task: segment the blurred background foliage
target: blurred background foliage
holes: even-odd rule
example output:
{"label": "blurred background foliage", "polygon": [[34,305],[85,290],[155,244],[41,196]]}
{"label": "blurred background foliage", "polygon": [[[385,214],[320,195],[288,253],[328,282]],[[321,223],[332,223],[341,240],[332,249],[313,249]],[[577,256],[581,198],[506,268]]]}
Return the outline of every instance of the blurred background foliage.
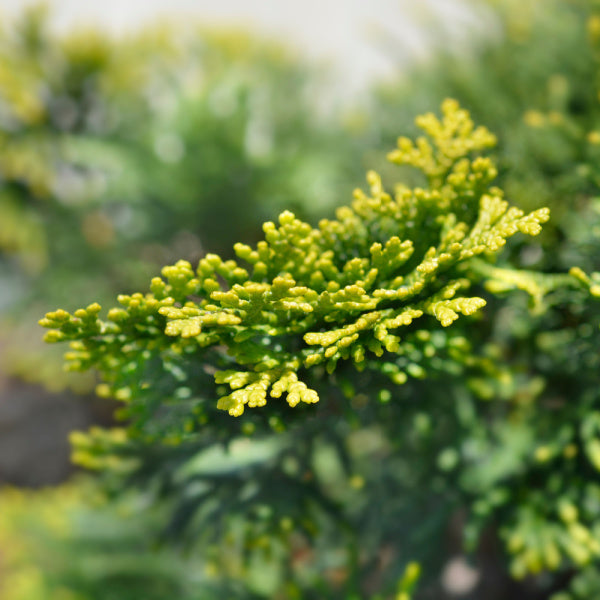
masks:
{"label": "blurred background foliage", "polygon": [[[436,380],[413,381],[369,403],[369,392],[379,383],[338,374],[339,393],[329,398],[329,413],[296,425],[289,410],[267,416],[262,440],[254,439],[227,415],[219,416],[198,441],[177,446],[146,446],[141,441],[105,439],[100,431],[86,449],[89,466],[111,466],[103,485],[107,498],[101,506],[84,499],[84,485],[31,493],[6,490],[0,499],[0,581],[17,581],[8,599],[169,597],[161,589],[178,590],[178,597],[301,598],[401,598],[396,587],[409,560],[418,559],[425,569],[419,598],[592,600],[600,594],[600,392],[598,388],[600,310],[574,292],[558,294],[532,311],[525,293],[488,306],[485,319],[465,331],[475,351],[499,368],[467,377],[461,372]],[[260,234],[260,223],[286,207],[313,221],[347,200],[367,164],[379,168],[396,135],[414,133],[413,116],[436,108],[444,97],[454,97],[498,137],[499,184],[514,203],[528,210],[549,205],[553,215],[537,243],[512,242],[505,254],[526,268],[550,273],[578,266],[589,272],[599,270],[600,201],[599,192],[600,115],[599,94],[600,8],[595,0],[486,0],[485,29],[453,48],[442,22],[432,32],[433,49],[427,59],[403,68],[397,80],[373,90],[368,105],[354,107],[344,123],[327,115],[318,100],[322,77],[280,49],[239,32],[178,34],[160,28],[120,41],[92,31],[59,37],[45,30],[43,13],[36,11],[2,32],[0,79],[0,229],[4,370],[59,388],[66,384],[46,350],[39,358],[35,318],[58,305],[68,308],[142,288],[161,265],[183,257],[193,262],[207,250],[227,255],[233,241],[251,241]],[[477,576],[461,589],[444,568],[467,547]],[[80,390],[91,390],[92,380],[69,381]],[[70,526],[53,524],[47,508]]]}
{"label": "blurred background foliage", "polygon": [[15,23],[5,23],[0,37],[0,170],[0,267],[4,284],[0,301],[3,307],[4,369],[58,389],[67,384],[89,390],[90,380],[61,379],[47,352],[39,357],[39,333],[29,325],[47,304],[73,306],[83,298],[107,299],[142,286],[164,264],[183,256],[195,261],[207,250],[230,254],[234,241],[255,239],[266,217],[287,207],[316,217],[328,213],[337,202],[340,189],[349,194],[354,183],[353,144],[337,125],[318,112],[322,74],[306,66],[281,45],[260,40],[243,31],[211,31],[194,26],[176,31],[160,25],[127,37],[114,38],[97,30],[78,30],[60,36],[49,31],[44,8],[32,8]]}
{"label": "blurred background foliage", "polygon": [[[159,514],[149,512],[138,499],[125,495],[115,504],[107,504],[106,498],[87,480],[80,478],[62,486],[35,491],[7,488],[2,491],[0,501],[0,591],[3,600],[41,599],[46,600],[137,600],[141,598],[156,600],[173,597],[189,600],[215,599],[235,595],[235,586],[213,586],[210,565],[186,558],[181,553],[165,548],[157,549],[148,530],[157,523]],[[143,518],[139,517],[139,509],[144,509]]]}

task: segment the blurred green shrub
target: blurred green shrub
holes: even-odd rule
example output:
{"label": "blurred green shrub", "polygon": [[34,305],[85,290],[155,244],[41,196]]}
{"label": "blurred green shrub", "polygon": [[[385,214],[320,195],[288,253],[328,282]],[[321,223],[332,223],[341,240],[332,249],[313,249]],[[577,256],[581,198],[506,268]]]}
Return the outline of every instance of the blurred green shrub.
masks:
{"label": "blurred green shrub", "polygon": [[[511,242],[501,257],[479,262],[473,291],[488,303],[475,325],[462,317],[448,330],[433,327],[427,339],[410,324],[401,340],[381,339],[387,353],[402,350],[398,358],[374,360],[378,368],[357,374],[344,359],[344,345],[329,344],[341,357],[332,375],[316,368],[308,379],[322,399],[317,405],[291,407],[274,399],[234,420],[210,404],[232,390],[214,388],[214,368],[251,372],[257,354],[227,355],[222,344],[204,361],[201,333],[174,339],[162,334],[166,321],[144,297],[130,296],[99,332],[95,307],[63,319],[67,336],[82,338],[70,357],[86,367],[99,357],[108,385],[99,389],[120,399],[129,430],[74,435],[77,461],[109,472],[109,483],[118,490],[122,480],[139,487],[172,514],[163,535],[176,544],[199,544],[218,581],[241,581],[238,597],[360,597],[386,592],[391,598],[409,560],[418,559],[424,566],[424,597],[449,555],[442,546],[449,522],[457,519],[467,546],[474,551],[482,538],[501,539],[504,549],[499,556],[474,555],[482,570],[486,561],[524,583],[512,592],[562,600],[584,600],[598,596],[600,537],[598,342],[599,310],[588,294],[599,292],[598,130],[598,49],[600,18],[596,2],[577,0],[530,0],[523,2],[489,2],[499,35],[479,39],[474,49],[453,55],[441,52],[409,73],[401,85],[382,92],[366,126],[370,139],[386,139],[417,113],[438,105],[441,97],[453,95],[498,136],[498,183],[510,201],[528,210],[547,204],[553,216],[536,243]],[[164,273],[183,296],[195,274],[183,264]],[[175,320],[194,322],[197,299],[194,295]],[[282,340],[282,350],[299,352],[298,330]],[[323,338],[339,327],[340,312],[317,332]],[[240,285],[229,265],[213,264],[220,276]],[[337,251],[359,255],[360,247],[345,246],[343,227]],[[406,180],[426,188],[424,177],[401,171]],[[383,236],[388,229],[371,222],[366,235]],[[263,404],[262,390],[254,397],[244,396],[254,404]],[[507,268],[512,262],[528,269],[517,273]],[[142,329],[117,329],[143,320]],[[426,221],[422,231],[437,232],[431,221]],[[549,276],[575,266],[570,275]],[[501,592],[487,588],[486,600]],[[251,357],[242,370],[236,362]],[[126,353],[115,352],[126,341]],[[343,301],[361,303],[354,295]],[[485,569],[479,589],[485,590]]]}
{"label": "blurred green shrub", "polygon": [[[182,256],[196,261],[206,247],[226,252],[237,239],[251,241],[259,224],[274,211],[288,206],[306,214],[323,215],[337,200],[338,190],[353,185],[348,159],[353,145],[339,142],[344,131],[332,121],[319,116],[319,75],[277,44],[261,41],[241,31],[213,31],[194,26],[182,31],[162,26],[118,39],[93,29],[58,35],[50,32],[44,10],[37,8],[26,11],[17,23],[5,23],[0,33],[0,269],[2,281],[4,368],[60,389],[65,383],[46,355],[40,360],[36,340],[27,324],[46,302],[68,306],[76,298],[109,298],[118,292],[136,290],[161,264]],[[77,387],[89,388],[89,380],[81,380]]]}
{"label": "blurred green shrub", "polygon": [[[173,597],[183,600],[217,600],[221,598],[261,598],[265,596],[244,591],[231,577],[228,581],[218,577],[214,562],[204,560],[195,553],[164,546],[157,547],[155,533],[161,517],[161,510],[148,510],[142,497],[129,494],[112,501],[100,492],[91,480],[80,477],[68,484],[33,492],[9,488],[0,491],[0,593],[3,600],[160,600]],[[419,574],[418,565],[410,563],[398,584],[397,600],[409,600]],[[230,557],[229,570],[238,577],[248,568]],[[236,540],[230,539],[224,543],[223,552],[235,549]],[[292,589],[289,595],[277,596],[282,598],[295,597]]]}
{"label": "blurred green shrub", "polygon": [[158,514],[150,514],[146,508],[140,517],[141,497],[122,496],[117,502],[108,501],[89,480],[79,479],[59,487],[32,492],[7,487],[0,492],[0,593],[3,600],[160,600],[173,597],[189,600],[210,600],[235,595],[235,589],[225,583],[217,587],[211,579],[210,566],[182,552],[167,548],[157,548],[152,527],[156,525]]}

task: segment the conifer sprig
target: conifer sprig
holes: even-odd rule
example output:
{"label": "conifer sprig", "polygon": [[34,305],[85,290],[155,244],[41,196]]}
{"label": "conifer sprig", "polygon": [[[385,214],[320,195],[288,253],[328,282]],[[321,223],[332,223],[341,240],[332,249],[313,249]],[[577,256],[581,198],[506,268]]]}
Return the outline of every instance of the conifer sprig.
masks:
{"label": "conifer sprig", "polygon": [[[391,375],[398,384],[411,372],[403,369],[401,359],[407,343],[418,344],[423,332],[450,325],[462,315],[472,315],[486,304],[483,298],[466,294],[473,281],[498,280],[498,273],[470,266],[489,261],[516,232],[537,236],[550,213],[545,207],[527,214],[505,201],[501,190],[491,185],[497,171],[490,157],[475,156],[495,144],[495,137],[482,127],[475,128],[467,112],[451,99],[442,104],[442,119],[430,113],[416,119],[425,135],[413,141],[403,137],[388,158],[394,163],[412,165],[424,173],[426,186],[412,189],[398,183],[393,194],[386,191],[378,173],[368,172],[369,193],[357,189],[351,206],[338,208],[335,220],[322,220],[315,229],[286,210],[277,221],[264,224],[265,239],[254,246],[235,244],[236,262],[208,253],[195,269],[184,259],[162,270],[163,278],[153,278],[149,293],[118,297],[122,307],[110,309],[106,320],[99,319],[100,306],[94,304],[70,314],[62,310],[49,313],[39,323],[52,330],[45,335],[48,342],[71,341],[71,350],[66,357],[69,369],[82,370],[97,367],[106,381],[100,390],[123,400],[148,393],[149,381],[141,374],[156,360],[177,379],[177,360],[184,355],[193,357],[198,370],[214,371],[215,391],[226,384],[231,393],[219,393],[218,407],[237,417],[248,407],[264,406],[268,398],[286,397],[289,405],[318,402],[318,394],[303,381],[306,371],[321,365],[331,374],[340,361],[349,361],[359,368],[374,368]],[[386,354],[393,355],[386,363],[372,359]]]}

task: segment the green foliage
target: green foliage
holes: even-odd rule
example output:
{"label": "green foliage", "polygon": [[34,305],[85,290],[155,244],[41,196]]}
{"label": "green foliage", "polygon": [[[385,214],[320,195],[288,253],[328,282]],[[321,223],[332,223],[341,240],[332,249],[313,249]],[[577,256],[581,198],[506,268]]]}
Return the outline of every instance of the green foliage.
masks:
{"label": "green foliage", "polygon": [[109,598],[121,600],[161,600],[174,594],[183,600],[207,600],[227,597],[237,592],[230,586],[215,587],[206,564],[168,548],[157,548],[151,530],[159,515],[139,512],[141,499],[123,495],[116,503],[107,501],[89,480],[81,479],[57,488],[33,492],[6,488],[0,492],[0,542],[3,551],[0,566],[0,592],[4,600],[103,600]]}
{"label": "green foliage", "polygon": [[[220,539],[243,531],[241,553],[247,561],[266,560],[274,574],[270,587],[246,578],[247,589],[270,595],[288,585],[304,597],[348,597],[393,588],[409,558],[415,557],[435,565],[435,549],[407,527],[435,505],[436,519],[427,540],[439,532],[451,508],[477,495],[471,473],[483,467],[491,478],[498,471],[479,464],[486,455],[472,452],[490,442],[485,426],[486,410],[468,389],[509,397],[518,385],[498,360],[502,349],[485,345],[474,327],[458,315],[475,315],[497,293],[523,289],[539,307],[570,287],[584,298],[589,286],[586,274],[545,275],[495,264],[506,240],[519,232],[536,236],[549,215],[546,208],[526,214],[504,200],[502,191],[491,184],[497,172],[490,157],[474,156],[494,144],[494,137],[483,127],[475,128],[467,113],[450,100],[444,102],[442,120],[429,113],[416,121],[426,134],[413,142],[401,137],[390,161],[419,168],[426,184],[414,189],[398,183],[391,196],[375,173],[369,173],[370,194],[358,191],[351,207],[338,208],[336,220],[323,220],[315,230],[288,212],[264,226],[265,238],[255,248],[237,243],[235,253],[248,267],[207,254],[195,270],[185,260],[163,270],[164,279],[153,278],[149,293],[118,297],[121,307],[111,309],[103,321],[98,303],[72,313],[58,309],[42,319],[47,342],[71,342],[66,363],[75,370],[97,369],[103,377],[98,392],[124,402],[119,414],[128,420],[128,437],[98,431],[89,437],[75,436],[75,456],[81,464],[96,467],[117,465],[141,485],[152,483],[175,512],[166,533],[176,539],[205,540],[225,575],[229,559],[219,558]],[[439,394],[445,395],[449,410],[443,424],[433,425],[432,415],[439,411]],[[276,400],[286,393],[287,405],[278,401],[233,421],[222,410],[239,417],[245,409],[265,406],[267,395]],[[376,555],[387,547],[392,548],[388,566],[378,566]],[[310,548],[309,559],[289,562],[302,548]],[[460,463],[465,475],[457,488],[454,472]],[[432,497],[425,482],[434,473]],[[472,286],[482,295],[463,295]],[[385,494],[375,506],[372,494]]]}
{"label": "green foliage", "polygon": [[[58,35],[49,30],[44,12],[38,7],[0,28],[0,273],[6,282],[1,299],[3,338],[17,340],[3,356],[3,370],[49,383],[55,388],[78,381],[61,375],[45,350],[40,356],[37,332],[24,325],[40,312],[39,299],[72,308],[80,297],[106,301],[118,293],[138,290],[160,266],[181,256],[196,260],[206,246],[225,252],[237,240],[253,241],[256,230],[267,216],[284,206],[320,216],[336,200],[338,188],[352,185],[346,162],[353,146],[337,142],[344,135],[337,124],[320,118],[312,94],[319,89],[318,74],[292,57],[283,47],[256,39],[242,31],[210,31],[194,25],[180,32],[158,27],[119,39],[92,29]],[[79,381],[79,388],[91,387],[89,377]]]}
{"label": "green foliage", "polygon": [[[54,311],[43,320],[49,341],[69,341],[68,368],[100,371],[99,395],[117,397],[125,428],[73,434],[75,461],[104,472],[106,485],[120,495],[125,484],[142,489],[144,499],[171,514],[161,533],[166,541],[186,546],[209,563],[217,582],[237,581],[234,597],[337,598],[389,597],[412,593],[411,560],[424,564],[423,589],[436,595],[435,579],[447,555],[440,547],[450,521],[457,521],[477,565],[490,561],[476,552],[479,539],[499,536],[506,555],[491,558],[541,596],[559,600],[584,600],[598,596],[600,553],[600,395],[598,384],[600,254],[598,62],[598,3],[575,0],[532,0],[524,2],[489,2],[499,35],[480,39],[468,52],[448,56],[446,47],[426,65],[417,65],[402,84],[384,91],[368,120],[366,136],[384,140],[419,109],[437,106],[440,97],[451,95],[500,136],[492,157],[493,135],[473,126],[466,112],[447,100],[442,120],[426,114],[415,123],[426,133],[415,140],[401,138],[388,166],[368,175],[369,192],[357,192],[353,204],[314,228],[286,212],[265,227],[265,240],[235,245],[236,261],[209,253],[194,268],[186,260],[165,268],[147,292],[122,296],[104,319],[97,303],[74,312]],[[393,174],[406,184],[383,188]],[[516,233],[537,235],[536,243]]]}
{"label": "green foliage", "polygon": [[[535,236],[549,216],[545,208],[526,215],[502,199],[502,191],[489,185],[497,172],[489,159],[468,156],[491,145],[495,139],[483,128],[475,129],[466,112],[447,100],[441,123],[432,113],[418,120],[427,135],[414,142],[402,137],[390,161],[419,167],[428,179],[428,188],[409,189],[398,184],[394,198],[384,190],[379,175],[369,172],[370,196],[358,190],[352,207],[338,208],[336,221],[323,220],[315,230],[286,211],[279,218],[279,227],[270,221],[263,226],[266,238],[254,248],[237,243],[235,253],[251,267],[251,273],[234,261],[225,261],[211,253],[201,260],[195,273],[185,260],[163,270],[166,281],[155,277],[149,294],[119,297],[122,308],[110,310],[107,322],[98,319],[98,303],[70,314],[62,310],[47,314],[40,324],[51,329],[45,339],[52,342],[71,340],[70,367],[77,370],[98,366],[111,387],[105,390],[116,398],[144,403],[145,389],[152,395],[152,387],[137,379],[132,386],[122,376],[129,368],[143,369],[155,351],[165,364],[165,356],[219,366],[229,363],[232,368],[215,371],[215,384],[228,384],[234,392],[219,399],[218,407],[237,417],[248,407],[265,406],[267,394],[276,399],[286,393],[288,405],[318,402],[318,394],[297,376],[299,370],[325,365],[328,373],[334,373],[338,360],[349,360],[359,368],[377,368],[401,384],[409,374],[422,377],[424,367],[406,363],[407,345],[423,346],[433,328],[428,315],[447,328],[461,315],[471,315],[485,305],[483,297],[456,295],[486,272],[474,258],[484,256],[487,261],[518,231]],[[528,281],[524,273],[508,278],[506,285],[531,289],[535,283],[515,283],[515,277]],[[386,353],[399,356],[387,362],[376,360]],[[502,281],[504,273],[495,269],[493,278]]]}
{"label": "green foliage", "polygon": [[[373,134],[390,140],[390,130],[398,127],[398,122],[408,125],[417,111],[433,109],[444,95],[456,98],[473,116],[497,134],[499,139],[497,156],[499,184],[517,205],[528,210],[540,205],[548,206],[554,215],[541,238],[551,251],[540,253],[531,252],[526,259],[537,268],[568,269],[577,260],[570,254],[579,237],[572,234],[573,221],[581,223],[580,214],[585,212],[589,197],[596,193],[598,185],[596,170],[592,167],[598,160],[597,130],[600,114],[598,99],[598,54],[600,6],[595,0],[489,0],[471,4],[481,20],[477,25],[485,35],[473,29],[462,44],[449,38],[440,23],[431,36],[434,49],[427,62],[413,65],[402,77],[380,88],[369,111]],[[593,255],[586,251],[587,261]],[[515,244],[515,251],[523,249]]]}
{"label": "green foliage", "polygon": [[[416,65],[404,80],[381,91],[374,117],[382,131],[408,119],[413,107],[434,106],[441,94],[455,96],[474,116],[498,133],[499,184],[518,205],[528,209],[542,203],[550,208],[553,216],[540,237],[540,247],[512,244],[510,252],[534,272],[569,269],[594,295],[598,294],[599,247],[598,172],[598,129],[600,125],[600,105],[598,98],[600,7],[596,1],[563,0],[543,1],[533,0],[525,2],[486,2],[496,36],[478,37],[467,49],[449,53],[446,37],[427,65]],[[470,524],[464,532],[472,545],[483,527],[492,520],[500,526],[508,554],[512,555],[511,570],[515,578],[528,578],[542,594],[558,588],[557,598],[591,598],[597,595],[598,552],[597,463],[598,359],[598,307],[572,288],[540,303],[534,314],[526,313],[520,295],[507,296],[503,308],[489,306],[493,326],[485,333],[498,358],[514,376],[514,384],[505,387],[502,396],[511,401],[511,411],[494,418],[488,432],[469,436],[481,459],[463,471],[459,485],[473,495]],[[499,399],[498,382],[483,378],[470,388],[485,399]],[[573,522],[564,518],[564,505],[578,508]],[[496,289],[509,288],[506,278]],[[592,274],[589,278],[572,264]],[[487,267],[489,276],[496,266]]]}

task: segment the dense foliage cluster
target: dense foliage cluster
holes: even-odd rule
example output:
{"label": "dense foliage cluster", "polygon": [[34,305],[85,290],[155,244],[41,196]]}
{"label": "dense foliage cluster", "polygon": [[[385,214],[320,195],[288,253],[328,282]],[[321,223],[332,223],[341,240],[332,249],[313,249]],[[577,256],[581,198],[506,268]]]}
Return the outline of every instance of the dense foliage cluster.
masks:
{"label": "dense foliage cluster", "polygon": [[[384,515],[367,500],[373,488],[391,499],[407,484],[400,474],[411,435],[421,453],[436,435],[455,437],[458,431],[436,427],[418,405],[436,384],[396,386],[428,377],[453,387],[464,405],[453,416],[459,429],[473,427],[476,409],[460,389],[511,378],[480,343],[458,316],[474,314],[486,304],[485,295],[521,288],[540,308],[548,294],[570,288],[597,293],[597,285],[578,268],[566,275],[546,275],[498,265],[495,256],[514,233],[538,234],[549,213],[544,207],[528,214],[504,201],[502,190],[492,185],[497,172],[490,158],[478,155],[496,141],[484,127],[475,128],[466,111],[450,100],[444,102],[442,120],[429,113],[416,121],[426,134],[413,141],[401,137],[389,160],[421,169],[424,187],[410,188],[397,183],[393,195],[386,192],[378,175],[369,172],[370,194],[358,191],[351,207],[337,209],[337,220],[323,220],[315,230],[285,211],[275,223],[264,224],[265,239],[254,248],[238,243],[234,251],[248,267],[207,254],[195,271],[185,260],[163,270],[164,279],[153,278],[150,293],[119,297],[121,308],[110,309],[107,320],[100,319],[98,303],[71,313],[60,310],[47,314],[40,324],[51,329],[46,341],[70,341],[69,368],[97,368],[104,379],[98,390],[126,403],[120,414],[130,420],[129,436],[101,431],[74,438],[77,460],[92,467],[116,465],[142,479],[158,480],[176,502],[171,530],[184,537],[191,531],[214,540],[242,514],[247,514],[244,554],[255,555],[255,544],[277,545],[276,531],[287,541],[279,549],[279,568],[289,560],[290,545],[306,535],[316,547],[308,577],[299,567],[284,580],[308,598],[328,576],[322,570],[333,543],[345,531],[342,581],[331,588],[341,595],[369,591],[369,578],[377,578],[385,589],[398,578],[408,557],[393,536],[408,524],[401,503],[383,501],[393,513]],[[439,479],[438,498],[450,505],[471,495],[468,483],[461,492],[452,485],[452,472],[460,461],[476,474],[484,457],[454,440],[435,460],[446,476]],[[240,426],[220,419],[213,405],[240,417],[246,407],[264,407],[268,395],[275,399],[286,393],[288,406],[321,402],[294,416],[279,402],[241,419]],[[230,472],[216,478],[209,459],[223,442],[229,449]],[[382,569],[372,563],[382,547],[390,547],[389,565]],[[404,437],[398,429],[411,413],[409,428],[417,431]],[[377,470],[372,469],[373,450],[384,461]],[[459,294],[474,285],[482,296]],[[149,466],[147,444],[153,445],[151,472]],[[354,369],[372,373],[357,380]],[[382,521],[373,528],[374,511]],[[464,432],[471,445],[473,430]],[[249,517],[262,514],[258,524]]]}
{"label": "dense foliage cluster", "polygon": [[[72,314],[62,310],[47,314],[40,324],[53,330],[45,338],[52,342],[71,340],[70,367],[78,370],[97,366],[107,381],[102,390],[123,400],[145,404],[145,393],[154,394],[153,383],[142,376],[151,361],[178,363],[177,357],[203,365],[232,367],[215,371],[215,382],[236,390],[220,399],[217,406],[239,417],[246,407],[265,406],[267,394],[276,399],[287,393],[288,405],[318,402],[318,394],[298,378],[298,371],[322,365],[332,374],[339,360],[350,360],[360,369],[369,367],[390,375],[395,383],[403,383],[409,373],[420,377],[426,370],[409,356],[426,346],[433,329],[426,316],[434,317],[444,328],[452,324],[460,314],[471,315],[486,304],[482,297],[457,295],[479,279],[493,289],[520,287],[537,297],[544,286],[525,273],[490,269],[484,265],[517,231],[536,236],[549,215],[543,208],[527,215],[503,199],[501,190],[490,185],[497,172],[489,159],[468,156],[493,144],[494,138],[484,127],[475,129],[467,114],[452,101],[446,101],[442,122],[431,113],[418,120],[426,134],[415,142],[403,137],[389,159],[400,164],[410,164],[424,171],[428,186],[412,190],[398,183],[393,197],[384,190],[379,175],[369,172],[370,196],[358,190],[352,207],[338,208],[336,221],[323,220],[315,230],[286,211],[279,218],[279,227],[270,221],[264,225],[265,239],[254,248],[238,243],[234,252],[251,267],[251,273],[233,260],[225,261],[212,253],[201,259],[195,272],[185,260],[163,270],[166,280],[153,278],[149,295],[120,296],[121,308],[111,309],[105,322],[98,318],[100,307],[97,303]],[[400,359],[379,360],[384,354],[398,355]],[[430,360],[437,354],[433,348],[428,352]]]}
{"label": "dense foliage cluster", "polygon": [[[23,76],[0,89],[13,117],[2,132],[0,166],[16,177],[0,180],[12,208],[30,206],[19,222],[34,223],[46,241],[43,252],[0,231],[0,244],[20,257],[20,272],[45,273],[36,292],[62,307],[43,318],[47,341],[70,343],[65,362],[70,371],[99,374],[98,396],[116,398],[121,426],[71,434],[74,462],[100,472],[107,505],[84,505],[78,490],[27,498],[11,491],[0,497],[0,542],[24,538],[8,558],[14,597],[100,598],[98,588],[116,590],[119,600],[175,588],[182,598],[408,599],[423,568],[415,598],[447,598],[439,577],[450,557],[469,551],[480,580],[464,598],[590,600],[600,595],[600,393],[598,385],[600,330],[599,78],[600,7],[595,0],[489,0],[486,33],[469,48],[450,54],[444,40],[427,64],[415,64],[404,79],[379,91],[363,123],[354,122],[355,143],[330,130],[313,132],[308,105],[288,105],[305,74],[279,62],[265,46],[254,55],[236,39],[203,37],[203,46],[186,55],[169,36],[159,38],[166,49],[141,71],[147,83],[129,77],[148,47],[140,40],[117,53],[127,61],[91,60],[113,53],[108,41],[63,43],[75,53],[56,61],[83,77],[56,71],[55,95],[42,90],[46,74],[38,27],[29,25],[16,36],[38,54],[7,53]],[[355,192],[353,203],[313,226],[303,220],[337,203],[358,146],[378,147],[399,131],[407,134],[367,178],[368,190]],[[121,123],[102,132],[86,117],[75,126],[54,125],[66,94],[85,116],[90,96]],[[89,210],[110,220],[115,243],[81,246],[69,232],[105,231],[81,225]],[[110,273],[96,293],[67,284],[73,272],[71,254],[85,260],[84,278]],[[64,197],[72,188],[54,177],[66,164],[85,176],[87,192],[77,202]],[[36,590],[18,591],[33,547],[39,547]],[[173,80],[174,97],[154,105],[145,93]],[[102,302],[119,290],[118,305],[104,313],[98,303],[73,311],[74,303]],[[273,86],[259,98],[251,81],[257,67]],[[291,208],[264,225],[261,241],[248,231],[279,208]],[[189,91],[198,57],[203,57],[204,85]],[[44,171],[54,183],[40,196],[31,180]],[[157,263],[180,258],[140,292]],[[28,508],[47,507],[25,537]],[[198,226],[192,244],[179,244],[177,232]],[[54,544],[56,561],[48,567],[41,550]],[[22,147],[39,161],[9,158]],[[164,241],[161,252],[146,253],[157,237]],[[59,149],[56,162],[38,153]],[[124,175],[110,175],[115,164],[125,165]],[[93,185],[99,169],[108,187]],[[91,263],[80,248],[95,248]],[[109,556],[120,548],[118,569]],[[112,223],[124,206],[127,219]],[[48,513],[72,515],[53,522]],[[150,549],[160,539],[160,555]]]}
{"label": "dense foliage cluster", "polygon": [[[498,43],[480,42],[477,53],[451,57],[440,52],[426,70],[417,68],[401,83],[382,92],[378,114],[382,128],[398,121],[398,106],[404,110],[433,103],[438,93],[452,94],[499,135],[499,182],[509,196],[525,208],[541,202],[551,208],[552,218],[541,237],[543,245],[537,249],[514,245],[511,252],[535,270],[565,269],[575,264],[590,272],[599,270],[598,148],[600,120],[598,96],[600,5],[592,0],[534,2],[494,2],[501,38]],[[496,315],[492,338],[512,371],[522,380],[510,397],[518,408],[507,423],[498,424],[497,439],[484,446],[490,458],[473,478],[478,478],[473,513],[506,521],[502,534],[513,557],[510,571],[519,578],[557,570],[565,573],[565,554],[576,564],[578,573],[569,585],[554,584],[562,590],[555,598],[592,598],[598,594],[598,509],[596,420],[599,403],[597,390],[599,309],[571,293],[564,296],[556,307],[536,316],[520,315],[518,298]],[[551,587],[541,574],[535,579],[542,589]],[[482,387],[484,397],[495,397]],[[529,458],[531,469],[523,464]]]}

